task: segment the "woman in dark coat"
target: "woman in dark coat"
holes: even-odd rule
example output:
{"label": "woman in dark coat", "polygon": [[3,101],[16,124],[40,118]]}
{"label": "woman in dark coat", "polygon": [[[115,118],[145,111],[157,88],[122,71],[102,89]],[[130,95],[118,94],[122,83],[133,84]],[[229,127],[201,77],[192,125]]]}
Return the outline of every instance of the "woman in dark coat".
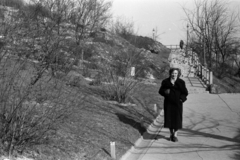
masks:
{"label": "woman in dark coat", "polygon": [[177,131],[182,128],[182,120],[183,108],[183,104],[187,99],[188,91],[185,84],[184,80],[183,80],[179,78],[181,74],[180,69],[176,68],[171,68],[169,72],[169,78],[163,80],[161,86],[158,93],[164,97],[164,126],[165,128],[169,128],[170,132],[170,140],[174,142],[178,141],[177,136]]}

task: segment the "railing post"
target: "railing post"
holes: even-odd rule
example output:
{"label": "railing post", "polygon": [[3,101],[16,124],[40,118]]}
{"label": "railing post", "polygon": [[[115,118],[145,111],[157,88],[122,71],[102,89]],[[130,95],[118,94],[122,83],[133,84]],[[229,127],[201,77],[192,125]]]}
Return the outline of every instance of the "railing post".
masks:
{"label": "railing post", "polygon": [[203,77],[205,83],[206,73],[205,66],[203,66]]}
{"label": "railing post", "polygon": [[197,61],[195,67],[196,65],[195,69],[196,67],[195,74],[197,77],[198,73],[198,63]]}
{"label": "railing post", "polygon": [[201,80],[203,76],[202,74],[203,72],[202,73],[203,68],[202,70],[202,65],[200,65],[200,71],[199,69],[200,73]]}
{"label": "railing post", "polygon": [[204,68],[205,72],[204,70],[205,76],[204,74],[205,84],[207,84],[207,68],[205,66]]}
{"label": "railing post", "polygon": [[201,78],[201,64],[199,64],[198,69],[198,73]]}
{"label": "railing post", "polygon": [[214,72],[210,71],[209,76],[210,77],[209,80],[209,84],[212,85],[213,83],[213,73]]}
{"label": "railing post", "polygon": [[206,67],[206,85],[208,85],[210,83],[209,78],[209,71]]}
{"label": "railing post", "polygon": [[203,80],[205,83],[206,74],[206,70],[204,65],[203,67]]}
{"label": "railing post", "polygon": [[205,66],[203,66],[203,81],[205,81]]}

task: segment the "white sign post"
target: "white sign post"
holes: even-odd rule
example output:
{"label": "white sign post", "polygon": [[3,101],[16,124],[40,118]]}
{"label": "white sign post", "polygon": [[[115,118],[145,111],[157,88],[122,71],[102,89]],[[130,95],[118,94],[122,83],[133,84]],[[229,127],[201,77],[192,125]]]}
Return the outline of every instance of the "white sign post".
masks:
{"label": "white sign post", "polygon": [[116,159],[116,151],[115,142],[110,142],[110,146],[111,156],[113,159]]}
{"label": "white sign post", "polygon": [[133,78],[135,75],[135,67],[131,67],[131,72],[130,74]]}

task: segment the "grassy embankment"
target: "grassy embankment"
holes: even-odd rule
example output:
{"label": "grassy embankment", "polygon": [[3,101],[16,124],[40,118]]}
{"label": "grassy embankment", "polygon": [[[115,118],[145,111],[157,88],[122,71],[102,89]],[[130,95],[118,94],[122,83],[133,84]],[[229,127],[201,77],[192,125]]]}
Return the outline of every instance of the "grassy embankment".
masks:
{"label": "grassy embankment", "polygon": [[[97,86],[89,85],[89,82],[82,77],[81,81],[75,86],[68,85],[69,77],[70,73],[64,77],[52,77],[49,73],[45,72],[40,82],[42,88],[48,88],[46,87],[57,83],[61,88],[59,91],[62,95],[61,98],[75,102],[73,106],[68,106],[69,115],[62,124],[56,125],[56,132],[52,136],[51,135],[46,143],[35,145],[24,151],[24,155],[36,159],[43,159],[47,160],[54,159],[68,160],[77,159],[97,159],[95,160],[111,159],[110,154],[110,141],[116,141],[116,153],[118,158],[122,156],[135,142],[145,131],[146,127],[153,121],[157,114],[153,110],[153,105],[157,103],[159,107],[162,107],[163,99],[158,93],[160,79],[157,81],[158,85],[148,84],[141,82],[135,87],[129,100],[130,104],[120,104],[116,102],[108,101],[102,97],[104,85]],[[35,71],[32,66],[32,64],[25,64],[17,68],[14,61],[15,69],[18,69],[17,74],[19,82],[21,81],[21,86],[26,86],[30,82],[32,75]],[[44,90],[39,94],[35,94],[39,100],[39,98],[45,102],[51,101],[47,95],[59,94],[57,88],[52,87],[51,90],[47,90],[48,94],[44,95]],[[11,70],[11,65],[7,67]],[[3,150],[1,154],[5,154]]]}

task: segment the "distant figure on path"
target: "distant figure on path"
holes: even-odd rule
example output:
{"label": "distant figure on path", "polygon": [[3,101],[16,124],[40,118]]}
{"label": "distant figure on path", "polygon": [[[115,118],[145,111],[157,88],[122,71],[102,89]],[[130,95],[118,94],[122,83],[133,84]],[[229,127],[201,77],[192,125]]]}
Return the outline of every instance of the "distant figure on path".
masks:
{"label": "distant figure on path", "polygon": [[171,68],[169,71],[169,78],[164,79],[159,90],[159,94],[163,96],[164,98],[164,126],[165,128],[169,128],[170,132],[170,141],[176,142],[178,141],[177,134],[178,130],[183,128],[182,127],[182,123],[183,105],[183,101],[184,103],[187,99],[188,93],[184,80],[180,79],[181,73],[180,69],[176,68]]}
{"label": "distant figure on path", "polygon": [[182,41],[181,39],[179,46],[180,44],[180,48],[183,49],[184,43],[183,39]]}

